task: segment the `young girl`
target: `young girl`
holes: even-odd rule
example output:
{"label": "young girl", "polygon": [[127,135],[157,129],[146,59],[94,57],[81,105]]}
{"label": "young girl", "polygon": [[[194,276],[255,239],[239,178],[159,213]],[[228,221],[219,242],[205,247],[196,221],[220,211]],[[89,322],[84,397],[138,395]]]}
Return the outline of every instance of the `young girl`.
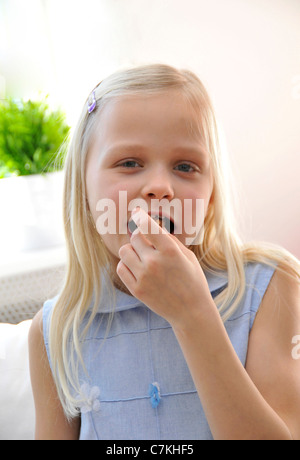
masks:
{"label": "young girl", "polygon": [[[31,374],[36,411],[36,439],[153,439],[300,439],[300,364],[296,348],[300,332],[299,283],[299,262],[291,255],[278,247],[241,244],[234,230],[215,118],[210,100],[200,80],[191,71],[181,71],[165,65],[149,65],[118,72],[102,81],[89,96],[70,145],[65,165],[64,218],[68,257],[66,276],[62,290],[56,298],[46,302],[33,321],[29,337]],[[198,203],[203,213],[203,225],[197,226]],[[180,212],[175,212],[174,200],[182,206]],[[124,195],[128,203],[124,209]],[[191,239],[191,228],[196,229]]]}

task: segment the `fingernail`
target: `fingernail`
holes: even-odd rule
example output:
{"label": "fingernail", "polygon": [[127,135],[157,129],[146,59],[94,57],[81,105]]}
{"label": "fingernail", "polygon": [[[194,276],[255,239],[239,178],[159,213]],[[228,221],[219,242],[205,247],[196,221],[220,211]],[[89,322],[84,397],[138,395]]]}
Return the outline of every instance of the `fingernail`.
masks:
{"label": "fingernail", "polygon": [[139,210],[140,212],[140,207],[136,206],[138,207],[136,207],[132,210],[132,214],[134,214],[138,212]]}

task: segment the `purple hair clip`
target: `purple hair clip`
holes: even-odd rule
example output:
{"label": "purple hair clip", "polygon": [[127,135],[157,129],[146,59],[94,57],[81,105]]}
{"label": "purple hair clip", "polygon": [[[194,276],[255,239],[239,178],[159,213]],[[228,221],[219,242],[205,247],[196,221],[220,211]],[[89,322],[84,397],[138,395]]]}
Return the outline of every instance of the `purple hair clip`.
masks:
{"label": "purple hair clip", "polygon": [[[92,93],[92,94],[88,101],[88,112],[89,114],[94,111],[95,107],[96,109],[96,104],[95,89]],[[91,97],[92,99],[90,103],[90,101]]]}

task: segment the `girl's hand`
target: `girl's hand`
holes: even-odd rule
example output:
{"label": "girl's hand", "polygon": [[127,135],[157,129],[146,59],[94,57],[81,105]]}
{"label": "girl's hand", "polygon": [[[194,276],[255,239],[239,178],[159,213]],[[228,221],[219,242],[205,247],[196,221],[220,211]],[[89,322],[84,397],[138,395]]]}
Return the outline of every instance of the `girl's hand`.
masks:
{"label": "girl's hand", "polygon": [[[165,229],[160,227],[146,212],[141,209],[131,215],[138,228],[132,234],[130,243],[123,245],[119,251],[120,260],[117,267],[117,274],[131,293],[145,304],[153,311],[164,318],[172,325],[187,324],[201,313],[208,306],[214,305],[205,276],[195,255],[187,248],[173,235],[168,233]],[[153,229],[152,233],[148,233],[146,229]]]}

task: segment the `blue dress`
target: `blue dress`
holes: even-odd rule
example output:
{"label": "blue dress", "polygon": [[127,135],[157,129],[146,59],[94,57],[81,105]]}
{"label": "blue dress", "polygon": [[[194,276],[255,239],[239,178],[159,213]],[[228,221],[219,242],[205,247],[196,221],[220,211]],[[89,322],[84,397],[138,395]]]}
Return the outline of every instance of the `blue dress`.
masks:
{"label": "blue dress", "polygon": [[[108,291],[104,289],[97,314],[82,344],[84,361],[88,372],[88,376],[80,369],[81,394],[85,400],[80,403],[81,415],[81,424],[80,439],[102,440],[211,440],[212,435],[193,381],[179,345],[169,323],[135,298],[116,289],[116,307],[112,323],[107,336],[108,314],[111,308]],[[246,282],[247,286],[243,299],[235,312],[225,323],[227,333],[240,360],[245,367],[249,336],[257,311],[274,272],[274,268],[256,263],[245,265]],[[221,276],[206,275],[212,298],[219,294],[227,283],[226,272]],[[49,352],[47,326],[56,298],[46,301],[43,308],[44,339],[48,356]]]}

